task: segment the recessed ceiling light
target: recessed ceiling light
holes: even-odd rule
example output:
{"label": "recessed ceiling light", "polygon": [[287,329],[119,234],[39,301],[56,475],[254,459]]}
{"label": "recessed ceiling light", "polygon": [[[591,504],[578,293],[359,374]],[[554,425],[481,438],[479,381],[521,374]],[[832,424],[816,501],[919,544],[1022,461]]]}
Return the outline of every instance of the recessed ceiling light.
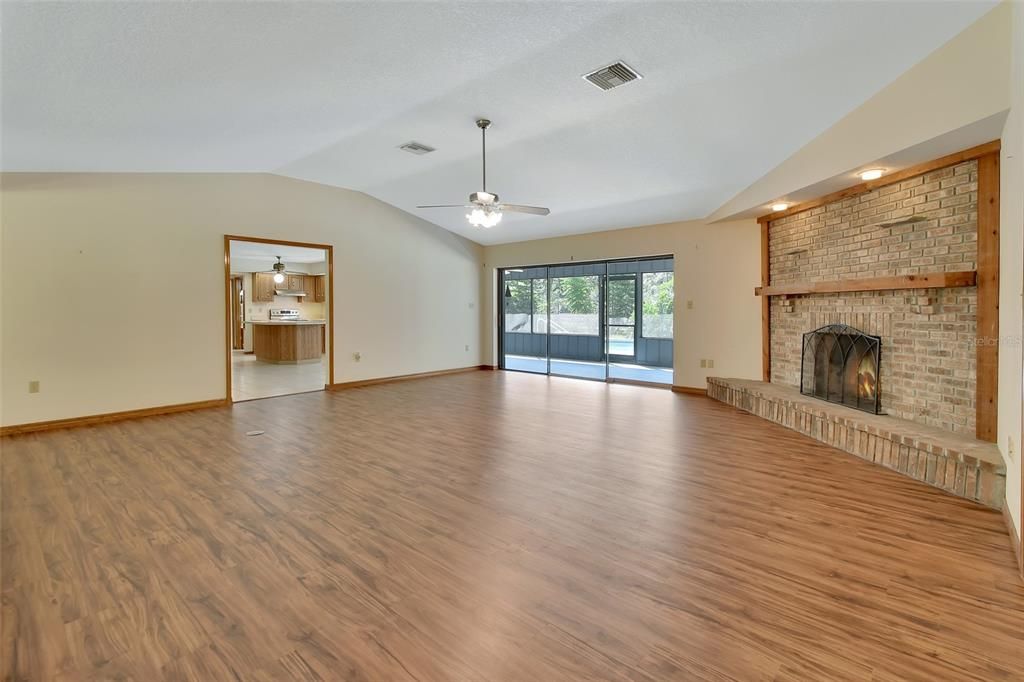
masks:
{"label": "recessed ceiling light", "polygon": [[866,181],[878,179],[883,175],[884,171],[881,169],[869,169],[863,171],[859,174],[862,180]]}
{"label": "recessed ceiling light", "polygon": [[789,206],[788,204],[783,202],[775,203],[771,206],[772,211],[777,212],[786,210]]}

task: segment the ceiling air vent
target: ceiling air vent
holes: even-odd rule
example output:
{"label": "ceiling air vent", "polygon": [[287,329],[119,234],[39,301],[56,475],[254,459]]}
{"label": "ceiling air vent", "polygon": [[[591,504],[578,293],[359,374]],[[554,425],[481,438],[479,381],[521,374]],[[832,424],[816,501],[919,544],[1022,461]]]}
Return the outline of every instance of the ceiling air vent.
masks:
{"label": "ceiling air vent", "polygon": [[585,74],[583,78],[602,90],[609,90],[641,78],[642,76],[625,63],[620,61],[601,68],[589,73]]}
{"label": "ceiling air vent", "polygon": [[400,145],[399,149],[406,151],[413,154],[420,155],[426,154],[435,151],[435,148],[429,146],[424,144],[413,141]]}

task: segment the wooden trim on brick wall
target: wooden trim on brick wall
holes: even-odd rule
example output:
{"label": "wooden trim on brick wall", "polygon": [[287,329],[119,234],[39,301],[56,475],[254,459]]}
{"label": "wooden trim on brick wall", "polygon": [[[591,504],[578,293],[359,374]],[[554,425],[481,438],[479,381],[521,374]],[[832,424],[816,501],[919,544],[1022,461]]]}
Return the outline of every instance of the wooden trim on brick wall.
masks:
{"label": "wooden trim on brick wall", "polygon": [[13,425],[0,427],[0,437],[37,432],[79,427],[181,412],[219,407],[230,405],[230,401],[223,399],[210,400],[138,409],[70,418]]}
{"label": "wooden trim on brick wall", "polygon": [[[761,301],[762,333],[762,380],[768,382],[771,378],[771,344],[770,321],[770,300],[768,296],[764,296]],[[761,223],[761,288],[765,289],[770,287],[770,274],[769,223]]]}
{"label": "wooden trim on brick wall", "polygon": [[976,286],[978,273],[972,271],[938,272],[911,275],[887,276],[867,278],[859,278],[788,284],[755,288],[754,295],[766,297],[784,295],[794,295],[820,293],[838,293],[911,289],[944,288]]}
{"label": "wooden trim on brick wall", "polygon": [[980,440],[997,442],[997,410],[999,331],[999,243],[1000,183],[999,154],[995,152],[978,157],[978,202],[977,232],[978,236],[977,293],[978,299],[976,353],[976,437]]}
{"label": "wooden trim on brick wall", "polygon": [[1001,146],[1000,140],[995,140],[990,142],[885,175],[876,180],[866,181],[812,200],[797,204],[785,210],[761,216],[757,220],[763,224],[850,197],[868,192],[876,188],[886,186],[919,175],[939,169],[953,166],[968,160],[977,159],[989,154],[998,154]]}

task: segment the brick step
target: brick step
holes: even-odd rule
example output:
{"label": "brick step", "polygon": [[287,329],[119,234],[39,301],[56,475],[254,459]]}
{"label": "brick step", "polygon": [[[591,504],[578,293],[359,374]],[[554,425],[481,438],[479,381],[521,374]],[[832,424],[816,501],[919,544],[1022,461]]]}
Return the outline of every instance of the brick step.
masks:
{"label": "brick step", "polygon": [[708,396],[811,437],[821,442],[962,497],[996,509],[1001,509],[1005,491],[1006,467],[996,445],[933,427],[886,415],[874,415],[850,408],[803,396],[796,387],[751,380],[709,377],[706,382]]}

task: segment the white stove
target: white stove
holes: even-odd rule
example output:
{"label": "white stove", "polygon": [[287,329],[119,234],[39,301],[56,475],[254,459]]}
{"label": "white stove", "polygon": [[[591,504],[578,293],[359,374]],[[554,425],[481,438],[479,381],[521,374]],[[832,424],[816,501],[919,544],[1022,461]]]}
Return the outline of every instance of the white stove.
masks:
{"label": "white stove", "polygon": [[296,309],[270,309],[269,314],[269,319],[272,321],[298,321],[300,318],[300,311]]}

